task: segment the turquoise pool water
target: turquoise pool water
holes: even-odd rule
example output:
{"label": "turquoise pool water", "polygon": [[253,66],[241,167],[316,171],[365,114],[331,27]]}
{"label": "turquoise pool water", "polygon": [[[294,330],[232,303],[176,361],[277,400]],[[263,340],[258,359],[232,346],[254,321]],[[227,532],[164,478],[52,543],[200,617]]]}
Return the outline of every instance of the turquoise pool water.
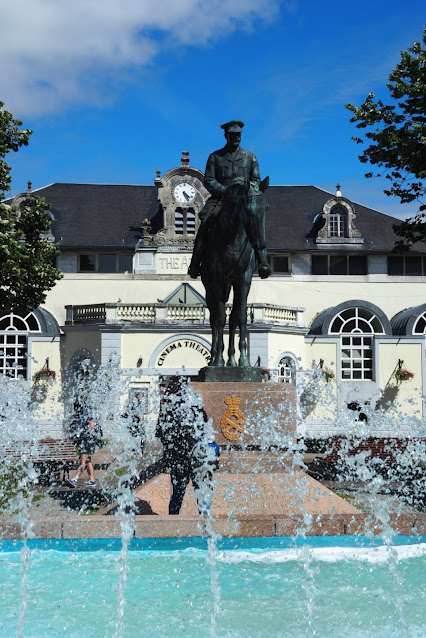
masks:
{"label": "turquoise pool water", "polygon": [[[127,638],[192,637],[266,638],[314,636],[321,638],[369,638],[426,637],[426,538],[395,537],[390,548],[383,546],[379,540],[358,537],[294,539],[289,538],[253,539],[224,539],[218,545],[214,563],[219,588],[220,611],[215,615],[206,542],[201,539],[153,540],[132,540],[126,562],[120,560],[121,541],[94,540],[78,541],[31,541],[28,563],[23,560],[22,543],[0,542],[0,596],[1,600],[0,637],[20,635],[30,638],[96,638],[122,635]],[[122,624],[117,630],[118,602],[117,589],[125,572],[127,576]],[[27,601],[24,615],[22,611],[22,599]]]}

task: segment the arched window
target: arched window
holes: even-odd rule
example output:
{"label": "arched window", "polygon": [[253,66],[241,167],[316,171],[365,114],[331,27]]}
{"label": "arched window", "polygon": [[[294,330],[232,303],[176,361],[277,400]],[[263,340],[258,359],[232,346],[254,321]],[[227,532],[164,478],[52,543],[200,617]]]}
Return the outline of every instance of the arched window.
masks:
{"label": "arched window", "polygon": [[284,355],[280,360],[278,364],[278,382],[295,384],[296,362],[294,358],[290,355]]}
{"label": "arched window", "polygon": [[42,333],[40,324],[35,314],[31,312],[23,316],[12,313],[4,315],[0,318],[0,372],[15,379],[22,378],[27,379],[28,359],[28,337],[30,333]]}
{"label": "arched window", "polygon": [[346,209],[342,206],[334,206],[331,210],[329,216],[329,237],[348,237],[348,217]]}
{"label": "arched window", "polygon": [[426,312],[423,312],[417,319],[413,327],[413,335],[422,335],[426,334]]}
{"label": "arched window", "polygon": [[374,342],[374,334],[385,334],[382,323],[376,314],[367,308],[357,307],[344,309],[334,317],[330,323],[329,334],[341,334],[341,380],[373,380]]}

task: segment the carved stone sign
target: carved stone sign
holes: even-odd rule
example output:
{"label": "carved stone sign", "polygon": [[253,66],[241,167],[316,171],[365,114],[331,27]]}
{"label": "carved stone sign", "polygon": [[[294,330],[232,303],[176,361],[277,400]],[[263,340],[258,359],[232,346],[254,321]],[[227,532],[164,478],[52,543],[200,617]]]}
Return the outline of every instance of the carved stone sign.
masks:
{"label": "carved stone sign", "polygon": [[180,360],[181,358],[181,364],[185,364],[187,367],[191,367],[188,350],[195,354],[196,353],[202,357],[207,365],[210,359],[210,353],[208,349],[197,341],[189,339],[180,339],[173,342],[166,346],[160,354],[156,363],[157,367],[170,367],[176,364],[176,354],[181,353]]}

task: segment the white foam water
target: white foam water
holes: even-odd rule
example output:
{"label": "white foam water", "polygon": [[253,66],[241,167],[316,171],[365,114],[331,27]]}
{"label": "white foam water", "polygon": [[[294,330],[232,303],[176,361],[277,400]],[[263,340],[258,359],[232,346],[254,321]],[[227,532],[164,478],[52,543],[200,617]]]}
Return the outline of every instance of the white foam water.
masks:
{"label": "white foam water", "polygon": [[218,552],[217,560],[225,563],[234,564],[243,562],[264,563],[272,564],[303,560],[308,552],[312,558],[318,561],[333,563],[346,560],[363,561],[374,564],[387,563],[391,555],[399,561],[408,559],[421,557],[426,555],[426,543],[420,543],[415,545],[383,545],[376,547],[309,547],[267,551],[262,552],[250,551],[228,550]]}

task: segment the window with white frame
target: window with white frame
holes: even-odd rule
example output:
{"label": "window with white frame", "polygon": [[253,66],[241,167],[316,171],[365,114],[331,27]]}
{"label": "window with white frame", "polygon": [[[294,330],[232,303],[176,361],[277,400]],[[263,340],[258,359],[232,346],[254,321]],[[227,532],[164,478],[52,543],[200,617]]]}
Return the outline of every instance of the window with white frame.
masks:
{"label": "window with white frame", "polygon": [[330,324],[329,334],[339,334],[341,338],[341,380],[372,380],[374,367],[374,335],[379,334],[384,334],[384,328],[379,318],[370,309],[359,307],[354,307],[343,310],[334,317]]}
{"label": "window with white frame", "polygon": [[286,355],[280,359],[278,366],[278,382],[286,383],[290,383],[294,385],[295,381],[296,364],[294,359],[291,355]]}
{"label": "window with white frame", "polygon": [[329,237],[347,237],[348,233],[347,212],[345,208],[341,206],[334,206],[331,210],[329,216]]}
{"label": "window with white frame", "polygon": [[413,327],[413,334],[419,334],[423,335],[426,334],[426,312],[420,315],[415,322],[414,326]]}
{"label": "window with white frame", "polygon": [[32,333],[41,333],[41,328],[39,322],[34,313],[31,312],[24,316],[17,315],[13,313],[5,315],[0,318],[0,372],[15,379],[22,378],[27,379],[28,359],[28,336]]}
{"label": "window with white frame", "polygon": [[373,379],[373,337],[355,336],[350,336],[342,337],[341,344],[341,373],[342,380],[352,380]]}

